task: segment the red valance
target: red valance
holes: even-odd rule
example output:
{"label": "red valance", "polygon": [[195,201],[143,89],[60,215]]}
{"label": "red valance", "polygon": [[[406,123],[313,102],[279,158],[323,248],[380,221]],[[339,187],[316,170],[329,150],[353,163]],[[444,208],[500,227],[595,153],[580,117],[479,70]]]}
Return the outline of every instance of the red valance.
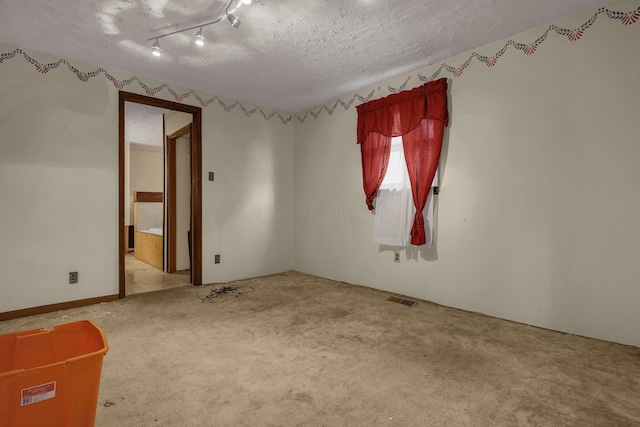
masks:
{"label": "red valance", "polygon": [[417,127],[422,120],[426,119],[442,121],[445,127],[448,123],[447,96],[447,78],[442,78],[413,89],[368,102],[356,107],[358,112],[357,143],[364,142],[368,134],[374,132],[390,137],[396,137],[406,134]]}

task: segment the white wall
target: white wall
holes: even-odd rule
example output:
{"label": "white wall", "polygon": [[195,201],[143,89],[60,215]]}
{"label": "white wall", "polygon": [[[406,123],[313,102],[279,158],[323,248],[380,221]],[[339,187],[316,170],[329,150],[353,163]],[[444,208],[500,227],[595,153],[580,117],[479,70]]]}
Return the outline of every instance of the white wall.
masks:
{"label": "white wall", "polygon": [[140,146],[135,144],[131,144],[125,141],[125,218],[125,225],[134,225],[133,198],[133,192],[163,192],[163,154],[161,148]]}
{"label": "white wall", "polygon": [[[441,194],[438,199],[437,243],[432,250],[402,249],[401,263],[394,263],[392,250],[372,243],[373,217],[367,210],[362,185],[359,148],[356,144],[356,110],[339,107],[330,116],[324,111],[317,120],[309,116],[295,127],[295,155],[294,266],[296,270],[347,282],[383,289],[451,306],[552,329],[640,346],[640,286],[640,222],[640,152],[638,115],[640,111],[639,58],[640,24],[627,26],[602,14],[581,40],[573,42],[552,32],[530,57],[511,46],[493,68],[474,60],[459,78],[444,69],[440,76],[449,78],[451,122],[446,135],[441,168]],[[388,86],[398,88],[409,76],[403,76],[358,92],[363,96],[374,90],[374,99],[389,94]],[[558,23],[564,28],[577,28],[596,13],[595,9]],[[441,64],[412,73],[406,89],[422,84],[417,75],[432,76]],[[516,36],[513,40],[533,43],[548,27]],[[506,44],[507,40],[477,49],[481,55],[492,56]],[[638,1],[616,3],[612,9],[626,11],[637,9]],[[472,52],[444,61],[458,68],[470,57]]]}
{"label": "white wall", "polygon": [[[55,303],[118,294],[118,90],[103,72],[83,83],[64,63],[44,74],[38,71],[18,52],[13,58],[4,58],[0,66],[0,200],[0,270],[3,276],[0,286],[0,313]],[[216,102],[203,107],[203,171],[216,170],[216,182],[203,181],[203,282],[223,281],[290,270],[292,266],[292,224],[268,212],[257,218],[261,207],[268,203],[279,206],[292,206],[293,127],[277,120],[267,121],[258,113],[249,117],[238,108],[227,112]],[[43,64],[56,63],[60,58],[29,50],[28,55]],[[145,90],[134,79],[124,90],[145,95]],[[69,60],[79,70],[90,73],[99,67]],[[79,271],[79,284],[68,285],[69,271]],[[131,79],[130,73],[108,70],[118,80]],[[149,88],[161,87],[162,83],[138,76]],[[16,47],[0,44],[1,53],[15,52]],[[165,88],[155,97],[175,100]],[[200,101],[189,96],[184,102],[201,107]],[[222,254],[222,263],[214,266],[213,253]],[[179,93],[189,92],[183,88],[172,86]],[[198,93],[205,100],[213,95]]]}
{"label": "white wall", "polygon": [[[3,276],[0,285],[0,312],[98,296],[117,294],[118,200],[118,95],[109,81],[95,78],[83,83],[63,65],[45,74],[39,72],[20,55],[6,60],[0,64],[0,176],[0,268]],[[79,284],[68,285],[68,274],[72,271],[79,271]],[[37,55],[43,63],[55,62],[57,58]],[[13,51],[13,47],[0,45],[2,53]]]}
{"label": "white wall", "polygon": [[[293,231],[291,214],[293,203],[293,125],[284,125],[277,119],[266,121],[260,117],[248,122],[244,114],[219,114],[203,122],[203,133],[210,142],[203,150],[203,258],[205,282],[220,282],[263,275],[270,272],[291,270],[293,266]],[[221,254],[221,264],[213,264],[215,254]],[[215,182],[208,181],[208,171],[214,172]],[[235,130],[232,135],[227,129]]]}
{"label": "white wall", "polygon": [[191,211],[190,203],[191,199],[191,179],[190,170],[191,156],[190,152],[191,148],[191,136],[184,136],[176,140],[176,224],[177,228],[176,245],[176,267],[177,271],[190,269],[188,233],[190,229]]}
{"label": "white wall", "polygon": [[125,225],[134,225],[133,198],[133,192],[163,192],[163,154],[161,148],[138,146],[140,145],[125,143]]}
{"label": "white wall", "polygon": [[133,201],[131,187],[131,157],[130,153],[131,147],[129,142],[125,139],[124,144],[124,216],[124,226],[132,226],[134,221],[133,218]]}
{"label": "white wall", "polygon": [[[180,137],[176,142],[176,254],[176,267],[177,271],[190,269],[189,251],[187,233],[190,229],[190,211],[191,182],[190,163],[191,159],[190,150],[190,136]],[[170,135],[192,122],[192,114],[173,111],[165,115],[165,129],[166,135]]]}
{"label": "white wall", "polygon": [[164,156],[161,147],[145,148],[138,146],[134,144],[130,144],[130,179],[131,193],[129,196],[133,198],[133,192],[163,192],[164,174]]}

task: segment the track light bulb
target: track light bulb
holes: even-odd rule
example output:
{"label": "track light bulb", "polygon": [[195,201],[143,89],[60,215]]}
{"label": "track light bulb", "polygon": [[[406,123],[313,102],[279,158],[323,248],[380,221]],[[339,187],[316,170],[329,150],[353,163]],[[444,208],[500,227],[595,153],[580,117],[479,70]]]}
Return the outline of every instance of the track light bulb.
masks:
{"label": "track light bulb", "polygon": [[238,28],[241,22],[238,17],[230,13],[227,13],[227,18],[231,24],[234,28]]}
{"label": "track light bulb", "polygon": [[204,46],[205,42],[205,38],[203,34],[202,27],[201,27],[195,37],[195,43],[199,46]]}
{"label": "track light bulb", "polygon": [[158,40],[157,38],[153,46],[152,47],[152,54],[157,57],[161,56],[162,49],[161,48],[159,44]]}

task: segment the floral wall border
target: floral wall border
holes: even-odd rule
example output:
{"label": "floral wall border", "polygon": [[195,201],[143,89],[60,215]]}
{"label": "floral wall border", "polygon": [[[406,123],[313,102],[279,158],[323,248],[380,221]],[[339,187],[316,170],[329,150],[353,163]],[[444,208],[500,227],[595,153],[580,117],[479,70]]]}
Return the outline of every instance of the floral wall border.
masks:
{"label": "floral wall border", "polygon": [[[203,108],[217,104],[227,113],[237,108],[244,112],[247,118],[259,113],[267,122],[277,116],[284,125],[296,118],[301,124],[310,116],[316,120],[324,111],[331,115],[339,105],[347,111],[357,99],[360,103],[368,101],[374,97],[375,89],[365,96],[356,93],[346,102],[339,99],[331,106],[324,104],[316,111],[309,109],[303,115],[283,113],[277,111],[267,112],[259,107],[247,108],[239,100],[227,105],[218,95],[208,99],[201,98],[193,89],[183,94],[176,92],[166,83],[156,87],[150,87],[136,76],[120,81],[101,67],[91,72],[82,72],[64,59],[45,64],[38,61],[30,56],[23,50],[18,48],[13,51],[0,54],[0,64],[19,55],[35,67],[38,72],[45,74],[64,64],[82,82],[86,82],[95,77],[102,74],[119,90],[131,84],[137,83],[145,92],[149,96],[154,96],[165,89],[173,96],[176,102],[182,102],[191,96],[198,100]],[[597,20],[600,15],[604,15],[626,26],[634,24],[640,20],[640,5],[637,9],[627,12],[614,11],[601,6],[592,17],[580,26],[573,29],[563,28],[553,24],[548,27],[540,37],[530,43],[520,43],[511,39],[507,41],[504,47],[491,56],[484,56],[474,51],[467,60],[457,67],[449,65],[445,61],[431,76],[423,76],[417,72],[417,78],[422,82],[429,82],[441,77],[443,71],[448,72],[454,77],[461,77],[465,71],[475,59],[489,67],[494,67],[502,56],[512,47],[526,55],[533,55],[538,48],[550,35],[555,34],[566,37],[570,43],[580,40],[584,34]],[[407,85],[413,78],[410,74],[398,88],[387,85],[388,94],[397,93],[405,89]],[[377,91],[383,91],[382,87],[378,86]]]}
{"label": "floral wall border", "polygon": [[[461,77],[466,69],[472,62],[474,58],[483,63],[488,67],[494,67],[500,58],[506,53],[511,46],[527,55],[533,55],[539,46],[546,40],[551,32],[567,37],[568,41],[573,42],[581,39],[585,31],[595,23],[599,15],[604,14],[611,19],[618,20],[625,26],[632,25],[640,20],[640,6],[635,10],[624,12],[614,11],[601,6],[590,19],[580,26],[574,29],[563,28],[553,24],[548,27],[541,36],[531,43],[518,43],[511,39],[495,54],[491,56],[484,56],[474,51],[468,59],[458,67],[451,66],[444,62],[431,76],[423,76],[417,72],[417,78],[423,83],[433,81],[441,77],[443,70],[451,73],[452,77]],[[356,93],[346,104],[339,99],[331,106],[323,105],[316,111],[309,110],[302,116],[296,114],[295,116],[302,124],[309,115],[315,119],[325,110],[330,116],[340,104],[347,111],[356,98],[363,102],[370,100],[374,94],[374,89],[365,98]],[[406,89],[408,83],[414,76],[408,75],[405,81],[397,88],[387,85],[387,94],[393,94],[398,93]],[[384,90],[381,86],[377,86],[378,91]]]}

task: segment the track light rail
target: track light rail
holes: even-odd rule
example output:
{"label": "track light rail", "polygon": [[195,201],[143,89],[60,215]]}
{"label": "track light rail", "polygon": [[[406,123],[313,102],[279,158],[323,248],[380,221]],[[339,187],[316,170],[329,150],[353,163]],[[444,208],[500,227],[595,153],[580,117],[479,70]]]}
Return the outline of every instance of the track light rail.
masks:
{"label": "track light rail", "polygon": [[156,40],[152,47],[152,52],[154,56],[160,56],[162,50],[159,44],[158,40],[165,37],[193,30],[199,28],[199,31],[196,35],[196,43],[200,45],[204,45],[204,36],[201,28],[215,24],[221,21],[226,17],[234,28],[237,28],[241,22],[239,18],[228,11],[234,1],[244,4],[250,4],[252,0],[229,0],[227,3],[222,14],[217,19],[190,27],[178,30],[146,39],[149,41]]}

